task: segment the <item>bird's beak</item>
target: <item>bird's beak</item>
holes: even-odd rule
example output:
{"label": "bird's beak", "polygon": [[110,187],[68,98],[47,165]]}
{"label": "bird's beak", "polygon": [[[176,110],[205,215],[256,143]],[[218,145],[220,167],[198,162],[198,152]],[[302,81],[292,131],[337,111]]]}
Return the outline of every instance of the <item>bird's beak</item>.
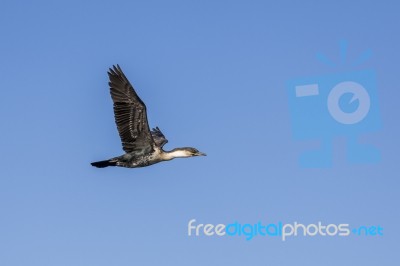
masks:
{"label": "bird's beak", "polygon": [[199,152],[195,154],[197,155],[195,156],[207,156],[205,153]]}

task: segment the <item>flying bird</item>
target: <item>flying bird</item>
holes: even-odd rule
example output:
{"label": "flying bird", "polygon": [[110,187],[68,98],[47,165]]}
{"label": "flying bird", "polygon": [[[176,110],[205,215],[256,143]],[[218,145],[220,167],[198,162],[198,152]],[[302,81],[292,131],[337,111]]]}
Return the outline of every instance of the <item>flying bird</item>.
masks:
{"label": "flying bird", "polygon": [[119,65],[111,67],[108,72],[110,91],[113,102],[115,120],[125,154],[107,160],[92,162],[91,165],[100,168],[111,166],[115,166],[131,168],[143,167],[164,161],[168,161],[177,158],[181,158],[197,156],[205,156],[206,154],[201,152],[194,148],[190,147],[176,148],[170,151],[163,150],[163,146],[168,142],[161,130],[157,127],[150,130],[148,123],[146,107],[144,103],[139,97],[121,69]]}

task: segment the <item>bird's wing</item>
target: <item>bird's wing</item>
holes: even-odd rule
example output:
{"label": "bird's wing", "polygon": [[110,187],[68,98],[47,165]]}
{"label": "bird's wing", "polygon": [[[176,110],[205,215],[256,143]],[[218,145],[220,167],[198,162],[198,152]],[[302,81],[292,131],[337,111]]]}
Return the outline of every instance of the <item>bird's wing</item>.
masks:
{"label": "bird's wing", "polygon": [[108,72],[110,83],[109,81],[110,91],[114,105],[114,110],[115,120],[122,143],[123,150],[128,153],[135,151],[145,153],[150,152],[154,149],[155,145],[148,123],[147,117],[146,106],[136,93],[133,87],[128,80],[119,66],[119,65],[111,67]]}
{"label": "bird's wing", "polygon": [[164,135],[158,127],[154,128],[153,128],[151,132],[153,139],[156,145],[161,148],[165,145],[168,141],[165,137]]}

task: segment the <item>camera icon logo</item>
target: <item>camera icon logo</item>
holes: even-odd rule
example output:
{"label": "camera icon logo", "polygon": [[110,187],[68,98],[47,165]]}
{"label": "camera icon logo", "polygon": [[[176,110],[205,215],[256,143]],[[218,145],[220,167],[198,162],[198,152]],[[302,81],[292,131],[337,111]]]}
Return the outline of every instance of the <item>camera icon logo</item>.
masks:
{"label": "camera icon logo", "polygon": [[371,70],[356,71],[293,79],[287,82],[287,88],[289,95],[289,104],[294,138],[298,140],[319,140],[321,144],[319,150],[313,150],[305,152],[300,156],[300,165],[304,167],[328,167],[332,166],[333,144],[334,137],[345,136],[347,140],[347,145],[346,159],[352,163],[372,163],[380,161],[380,153],[375,147],[364,144],[359,144],[357,140],[363,133],[377,131],[381,125],[378,104],[375,72]]}

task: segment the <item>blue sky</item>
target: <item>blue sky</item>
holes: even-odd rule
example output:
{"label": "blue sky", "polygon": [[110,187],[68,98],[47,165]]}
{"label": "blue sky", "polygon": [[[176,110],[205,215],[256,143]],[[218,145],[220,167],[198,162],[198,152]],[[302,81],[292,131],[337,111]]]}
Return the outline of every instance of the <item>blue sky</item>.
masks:
{"label": "blue sky", "polygon": [[[0,142],[0,260],[2,265],[62,266],[67,265],[326,265],[398,265],[399,185],[397,170],[399,143],[398,105],[399,23],[399,4],[394,1],[373,4],[362,1],[326,3],[318,1],[174,1],[7,1],[0,6],[0,87],[0,120],[2,127]],[[360,135],[362,141],[373,144],[381,151],[382,159],[378,164],[351,164],[345,159],[346,139],[343,135],[334,139],[333,164],[330,168],[304,169],[297,162],[301,152],[318,146],[318,140],[298,141],[293,139],[287,81],[296,78],[355,71],[372,68],[376,74],[381,130]],[[97,169],[90,166],[90,162],[123,154],[114,122],[106,72],[109,66],[119,63],[147,106],[150,126],[159,126],[170,141],[165,148],[192,146],[207,153],[207,157],[175,160],[140,169],[107,168]],[[282,243],[279,239],[259,237],[247,242],[243,237],[187,237],[187,222],[194,218],[200,223],[262,222],[347,223],[357,226],[382,225],[385,235],[374,237],[294,237]],[[349,64],[334,69],[319,62],[315,55],[322,52],[334,61],[340,61],[339,42],[345,39],[348,43],[348,61],[353,60],[369,48],[374,55],[364,64],[353,69]]]}

